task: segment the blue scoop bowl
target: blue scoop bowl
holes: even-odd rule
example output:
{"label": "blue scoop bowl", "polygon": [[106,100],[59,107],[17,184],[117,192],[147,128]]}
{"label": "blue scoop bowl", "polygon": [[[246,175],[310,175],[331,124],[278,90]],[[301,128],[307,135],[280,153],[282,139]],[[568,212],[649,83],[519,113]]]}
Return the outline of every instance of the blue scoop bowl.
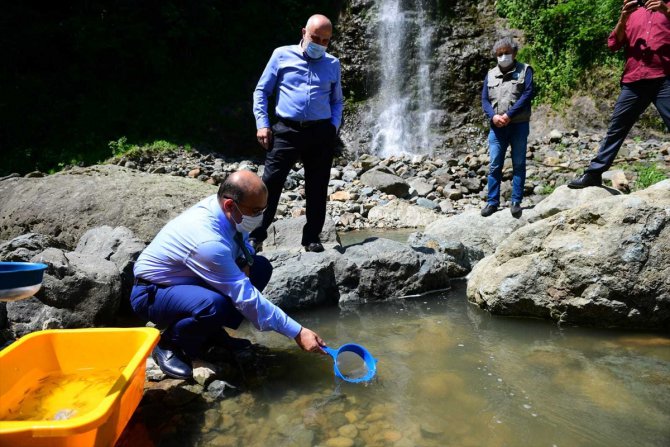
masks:
{"label": "blue scoop bowl", "polygon": [[32,296],[40,289],[43,277],[43,274],[48,265],[41,263],[15,262],[0,262],[0,301],[14,301]]}
{"label": "blue scoop bowl", "polygon": [[[334,372],[337,377],[345,381],[352,383],[357,383],[369,381],[376,375],[376,365],[378,360],[373,357],[367,349],[360,345],[352,343],[342,345],[339,349],[334,349],[327,346],[323,347],[324,351],[332,357],[334,361]],[[361,357],[365,364],[368,372],[362,377],[347,377],[339,370],[337,360],[338,355],[344,352],[352,352]]]}

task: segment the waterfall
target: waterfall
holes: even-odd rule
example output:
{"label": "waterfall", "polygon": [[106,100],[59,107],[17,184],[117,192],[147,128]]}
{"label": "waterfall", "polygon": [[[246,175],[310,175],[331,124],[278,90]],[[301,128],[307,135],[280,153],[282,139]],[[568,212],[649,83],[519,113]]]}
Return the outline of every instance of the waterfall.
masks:
{"label": "waterfall", "polygon": [[[372,111],[372,152],[385,157],[404,154],[432,153],[431,122],[432,113],[431,74],[432,43],[434,28],[430,23],[424,0],[407,1],[395,0],[377,0],[378,12],[376,50],[380,56],[380,85]],[[406,4],[411,4],[413,9],[405,9]]]}

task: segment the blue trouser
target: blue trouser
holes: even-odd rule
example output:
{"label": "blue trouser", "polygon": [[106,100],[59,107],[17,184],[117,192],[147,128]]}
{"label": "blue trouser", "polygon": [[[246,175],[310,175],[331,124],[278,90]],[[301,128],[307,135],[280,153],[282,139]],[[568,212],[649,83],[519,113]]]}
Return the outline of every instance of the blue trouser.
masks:
{"label": "blue trouser", "polygon": [[626,84],[622,84],[622,89],[614,108],[607,133],[601,145],[597,154],[592,160],[586,172],[600,174],[609,169],[614,161],[619,150],[632,127],[649,105],[653,102],[670,132],[670,77],[650,80],[644,80]]}
{"label": "blue trouser", "polygon": [[[150,321],[163,331],[160,339],[180,348],[190,357],[197,357],[207,339],[217,334],[224,326],[234,329],[238,328],[244,318],[234,306],[231,299],[207,284],[203,280],[202,284],[165,286],[161,285],[137,283],[132,289],[130,299],[134,312],[145,321]],[[269,261],[261,256],[254,256],[254,263],[250,270],[250,282],[261,292],[268,283],[272,274],[272,267]]]}
{"label": "blue trouser", "polygon": [[529,122],[521,122],[519,123],[513,123],[501,128],[492,126],[490,130],[488,139],[489,143],[490,159],[490,163],[488,179],[488,196],[487,203],[497,207],[500,203],[500,186],[502,179],[502,173],[507,146],[511,146],[511,155],[513,166],[512,195],[512,202],[521,202],[523,197],[526,172],[526,158],[527,140],[529,133]]}
{"label": "blue trouser", "polygon": [[262,180],[268,188],[268,198],[262,224],[249,235],[260,242],[267,238],[267,229],[273,222],[285,181],[291,169],[300,158],[304,167],[306,210],[306,223],[303,228],[302,245],[319,242],[319,237],[325,222],[328,186],[334,153],[336,130],[329,120],[321,120],[308,127],[302,128],[289,121],[281,120],[273,126],[273,141],[271,150],[267,152]]}

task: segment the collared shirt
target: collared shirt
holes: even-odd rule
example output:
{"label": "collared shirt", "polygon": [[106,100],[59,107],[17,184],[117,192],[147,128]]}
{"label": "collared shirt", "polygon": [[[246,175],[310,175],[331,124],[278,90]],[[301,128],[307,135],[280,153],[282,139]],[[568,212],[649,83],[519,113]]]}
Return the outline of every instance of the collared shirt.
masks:
{"label": "collared shirt", "polygon": [[626,60],[622,78],[622,83],[629,83],[647,79],[655,79],[670,76],[670,19],[661,12],[648,11],[644,8],[637,8],[628,18],[625,28],[625,40],[619,43],[613,30],[608,39],[608,46],[612,51],[616,51],[623,47]]}
{"label": "collared shirt", "polygon": [[[134,267],[134,276],[157,284],[166,285],[199,284],[203,281],[230,298],[237,310],[259,330],[273,330],[293,339],[300,332],[301,326],[278,307],[265,298],[251,283],[249,279],[234,262],[243,252],[234,240],[236,230],[222,211],[217,196],[213,195],[204,199],[165,225],[150,244],[140,255]],[[249,236],[245,233],[245,244]],[[253,253],[253,249],[248,245],[249,250]]]}
{"label": "collared shirt", "polygon": [[273,53],[261,76],[253,95],[253,110],[256,120],[257,129],[271,126],[268,114],[268,98],[275,94],[275,112],[277,116],[295,121],[308,121],[330,119],[335,128],[339,129],[342,117],[343,103],[340,63],[338,59],[327,53],[319,59],[311,59],[303,51],[300,45],[278,47]]}

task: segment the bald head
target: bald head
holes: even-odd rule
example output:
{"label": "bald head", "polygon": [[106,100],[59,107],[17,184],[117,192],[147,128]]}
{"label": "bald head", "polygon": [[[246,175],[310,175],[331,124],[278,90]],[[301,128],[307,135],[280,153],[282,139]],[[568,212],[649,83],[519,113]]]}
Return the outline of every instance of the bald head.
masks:
{"label": "bald head", "polygon": [[329,45],[333,31],[333,27],[331,21],[326,16],[319,14],[315,14],[309,18],[305,26],[302,30],[303,40],[303,49],[310,42],[326,47]]}
{"label": "bald head", "polygon": [[246,198],[253,196],[267,196],[267,189],[261,178],[251,171],[242,170],[233,173],[229,175],[219,188],[217,195],[220,200],[224,198],[229,198],[238,203],[244,202]]}
{"label": "bald head", "polygon": [[332,29],[333,29],[331,21],[325,16],[320,14],[315,14],[310,17],[306,23],[305,28],[309,31],[315,31],[319,30],[328,31],[332,33]]}

